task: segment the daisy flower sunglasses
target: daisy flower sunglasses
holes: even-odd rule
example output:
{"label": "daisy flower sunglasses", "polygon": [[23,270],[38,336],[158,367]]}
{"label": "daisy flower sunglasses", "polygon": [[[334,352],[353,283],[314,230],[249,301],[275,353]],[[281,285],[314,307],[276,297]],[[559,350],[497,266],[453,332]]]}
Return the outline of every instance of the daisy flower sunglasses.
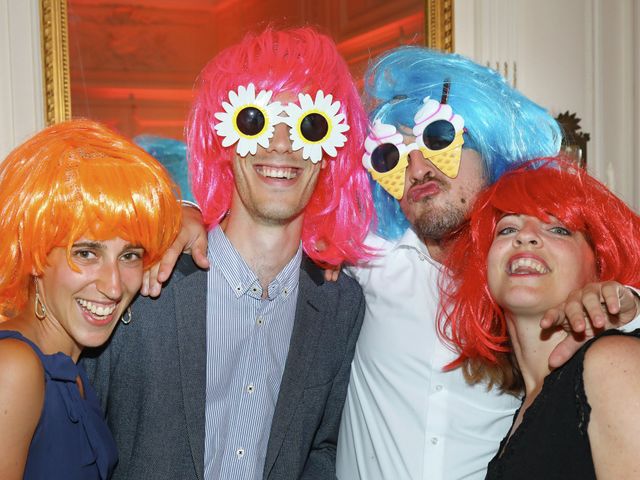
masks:
{"label": "daisy flower sunglasses", "polygon": [[236,152],[243,157],[256,153],[258,145],[267,148],[278,123],[286,123],[290,128],[290,138],[294,152],[302,149],[302,157],[315,163],[322,159],[323,152],[332,157],[337,157],[337,148],[343,147],[347,139],[344,133],[349,130],[345,115],[340,112],[340,101],[334,101],[331,94],[325,95],[322,90],[318,90],[314,99],[310,94],[298,94],[298,103],[289,103],[285,105],[277,101],[271,102],[272,92],[268,90],[261,90],[256,94],[255,86],[251,83],[246,86],[239,86],[237,91],[229,91],[228,100],[221,103],[224,111],[215,113],[215,118],[220,121],[215,126],[216,134],[222,138],[222,147],[229,147],[236,144]]}

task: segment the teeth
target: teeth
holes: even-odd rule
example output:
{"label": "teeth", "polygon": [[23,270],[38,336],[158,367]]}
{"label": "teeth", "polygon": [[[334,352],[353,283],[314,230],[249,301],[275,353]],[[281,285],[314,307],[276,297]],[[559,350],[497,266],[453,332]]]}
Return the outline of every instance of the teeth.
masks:
{"label": "teeth", "polygon": [[266,177],[273,178],[278,178],[291,179],[297,177],[297,169],[291,168],[279,168],[273,167],[263,166],[257,168],[258,173]]}
{"label": "teeth", "polygon": [[77,303],[82,307],[94,315],[103,317],[112,314],[116,307],[116,304],[110,305],[111,306],[106,306],[98,304],[94,304],[93,302],[87,301],[83,299],[77,299]]}
{"label": "teeth", "polygon": [[523,268],[532,270],[538,273],[543,274],[550,272],[542,263],[534,259],[530,258],[518,258],[512,262],[509,266],[509,273],[515,273],[518,269]]}

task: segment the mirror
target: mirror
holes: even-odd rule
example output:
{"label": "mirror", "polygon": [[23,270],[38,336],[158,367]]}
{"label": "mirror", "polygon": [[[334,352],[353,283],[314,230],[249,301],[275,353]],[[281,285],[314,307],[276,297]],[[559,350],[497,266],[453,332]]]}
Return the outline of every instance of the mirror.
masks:
{"label": "mirror", "polygon": [[453,52],[453,0],[398,0],[391,2],[368,0],[242,0],[41,0],[45,96],[47,125],[76,116],[89,117],[103,122],[131,138],[143,132],[181,139],[184,122],[191,99],[191,90],[197,73],[217,51],[237,41],[249,30],[258,30],[266,25],[287,26],[309,24],[332,36],[349,65],[355,78],[360,79],[369,59],[385,50],[401,44],[423,44]]}

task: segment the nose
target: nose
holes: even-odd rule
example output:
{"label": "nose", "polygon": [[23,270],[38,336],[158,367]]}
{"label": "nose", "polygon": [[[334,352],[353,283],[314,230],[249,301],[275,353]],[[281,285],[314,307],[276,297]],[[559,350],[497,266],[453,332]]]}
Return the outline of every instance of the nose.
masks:
{"label": "nose", "polygon": [[517,233],[514,237],[514,245],[519,246],[528,245],[534,247],[540,247],[542,244],[542,239],[536,227],[529,224],[525,224]]}
{"label": "nose", "polygon": [[410,151],[408,156],[407,179],[408,186],[424,181],[424,180],[435,176],[435,168],[429,160],[425,158],[421,151],[415,148]]}
{"label": "nose", "polygon": [[109,299],[114,301],[118,301],[122,298],[123,292],[123,287],[121,273],[117,260],[115,261],[108,261],[103,264],[99,272],[99,277],[97,283],[98,290]]}
{"label": "nose", "polygon": [[276,125],[273,137],[270,139],[269,146],[267,151],[271,153],[292,153],[292,144],[290,138],[290,133],[289,126],[283,122]]}

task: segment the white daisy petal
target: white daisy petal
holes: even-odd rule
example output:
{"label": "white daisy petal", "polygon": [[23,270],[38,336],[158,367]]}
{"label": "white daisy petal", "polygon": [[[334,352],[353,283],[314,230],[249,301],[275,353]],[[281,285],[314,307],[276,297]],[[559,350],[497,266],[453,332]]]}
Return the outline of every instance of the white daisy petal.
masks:
{"label": "white daisy petal", "polygon": [[[315,144],[303,149],[303,157],[311,160],[314,164],[319,162],[322,158],[322,149],[319,145]],[[304,153],[308,153],[308,157],[304,157]]]}
{"label": "white daisy petal", "polygon": [[[232,145],[238,141],[240,137],[236,134],[232,134],[225,137],[222,142],[222,146],[224,147],[228,147]],[[238,150],[240,150],[240,147],[238,147]]]}
{"label": "white daisy petal", "polygon": [[343,120],[344,118],[344,114],[338,114],[339,108],[340,110],[340,105],[341,105],[339,101],[336,101],[331,104],[327,110],[330,115],[335,116],[336,121],[338,117],[342,117]]}
{"label": "white daisy petal", "polygon": [[[337,155],[337,150],[334,146],[329,144],[329,145],[324,146],[323,149],[327,155],[328,155],[335,158]],[[343,146],[341,145],[335,145],[338,146]]]}
{"label": "white daisy petal", "polygon": [[242,157],[246,157],[249,151],[250,147],[250,146],[249,142],[238,142],[238,144],[236,148],[237,154]]}

